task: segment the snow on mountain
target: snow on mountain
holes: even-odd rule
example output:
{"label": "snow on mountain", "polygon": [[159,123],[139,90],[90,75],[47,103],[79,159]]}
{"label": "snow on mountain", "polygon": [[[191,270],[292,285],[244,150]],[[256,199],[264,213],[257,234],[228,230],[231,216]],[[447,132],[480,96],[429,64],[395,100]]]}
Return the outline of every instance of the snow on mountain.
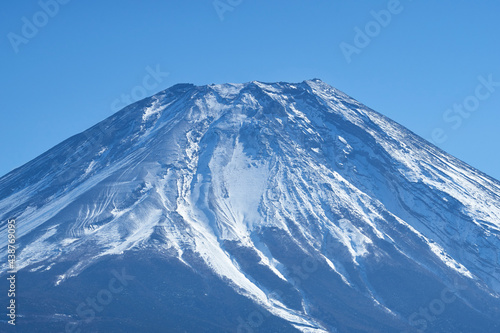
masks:
{"label": "snow on mountain", "polygon": [[[53,299],[51,307],[27,309],[27,331],[42,320],[50,326],[82,321],[75,309],[86,294],[73,295],[75,283],[90,286],[88,272],[100,269],[99,275],[118,262],[130,268],[150,259],[155,264],[138,273],[137,280],[157,282],[130,292],[123,304],[155,292],[158,304],[147,313],[162,322],[178,325],[175,331],[237,331],[366,332],[437,331],[499,332],[500,324],[500,182],[461,162],[394,122],[321,81],[316,79],[295,84],[258,82],[201,86],[180,84],[127,107],[93,127],[65,141],[25,165],[0,178],[0,246],[6,248],[6,219],[16,217],[19,249],[17,265],[24,279],[47,291],[35,289],[21,296],[22,300]],[[233,317],[223,318],[214,311],[215,297],[205,302],[200,281],[223,284],[227,299],[238,299]],[[176,315],[161,315],[163,307],[175,293],[167,287],[182,280],[187,287]],[[427,317],[418,311],[432,303],[445,289],[456,297],[442,310]],[[193,292],[195,304],[206,304],[205,320],[189,318],[183,301]],[[101,332],[108,327],[104,316],[88,325]],[[158,274],[163,267],[174,267],[168,272],[179,272],[179,280]],[[247,318],[250,313],[264,314],[257,324]],[[118,317],[123,321],[129,316],[126,307]],[[54,319],[55,313],[64,313],[67,319]],[[5,274],[7,267],[3,259],[0,273]],[[140,328],[139,321],[127,325]],[[221,307],[233,307],[222,300]]]}

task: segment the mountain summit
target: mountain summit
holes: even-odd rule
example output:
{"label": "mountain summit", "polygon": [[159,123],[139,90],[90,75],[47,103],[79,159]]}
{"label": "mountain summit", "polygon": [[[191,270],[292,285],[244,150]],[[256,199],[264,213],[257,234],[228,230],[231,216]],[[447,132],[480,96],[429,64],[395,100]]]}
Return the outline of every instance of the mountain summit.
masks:
{"label": "mountain summit", "polygon": [[[0,246],[7,248],[7,219],[17,219],[19,329],[24,332],[369,332],[500,332],[500,183],[439,149],[397,123],[372,110],[320,80],[316,79],[297,83],[251,83],[198,86],[182,83],[131,105],[84,132],[70,138],[30,162],[0,178]],[[9,267],[3,263],[0,274],[3,281]]]}

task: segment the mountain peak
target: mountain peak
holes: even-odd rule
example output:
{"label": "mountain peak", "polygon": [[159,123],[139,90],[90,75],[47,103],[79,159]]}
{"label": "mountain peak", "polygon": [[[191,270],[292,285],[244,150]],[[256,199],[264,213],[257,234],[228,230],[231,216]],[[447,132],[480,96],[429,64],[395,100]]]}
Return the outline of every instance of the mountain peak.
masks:
{"label": "mountain peak", "polygon": [[[152,309],[154,316],[189,326],[193,320],[210,326],[209,331],[233,331],[239,324],[238,317],[247,318],[249,307],[267,316],[261,328],[270,331],[328,332],[343,331],[392,332],[414,328],[407,318],[444,290],[455,292],[457,284],[466,289],[441,315],[457,329],[489,331],[498,324],[500,285],[498,249],[500,244],[500,183],[440,150],[398,124],[358,102],[320,80],[314,79],[296,83],[261,83],[196,85],[180,84],[131,105],[84,132],[65,141],[29,163],[0,179],[0,220],[15,218],[18,222],[17,236],[20,248],[17,265],[27,281],[38,281],[37,295],[20,295],[26,299],[48,299],[72,286],[84,284],[94,272],[121,265],[150,281],[124,295],[124,302],[137,302],[141,292],[157,296],[158,310],[177,297],[173,286],[181,286],[182,301],[175,303],[177,311],[174,317]],[[67,300],[50,303],[62,308],[78,303],[69,290]],[[188,303],[200,304],[200,320],[183,307]],[[233,314],[229,319],[220,319],[215,311],[221,307]],[[212,295],[211,284],[217,285],[222,301]],[[470,327],[462,318],[473,317],[478,326]],[[7,237],[1,237],[0,246],[6,247]],[[227,308],[236,299],[241,306]],[[352,316],[353,312],[364,318],[361,322]]]}

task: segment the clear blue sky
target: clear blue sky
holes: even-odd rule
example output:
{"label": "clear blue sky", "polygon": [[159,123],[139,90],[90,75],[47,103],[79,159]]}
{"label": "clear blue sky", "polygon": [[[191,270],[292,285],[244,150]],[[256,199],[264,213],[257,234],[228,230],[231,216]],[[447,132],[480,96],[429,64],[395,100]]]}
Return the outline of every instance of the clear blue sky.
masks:
{"label": "clear blue sky", "polygon": [[[434,129],[439,127],[447,137],[438,146],[500,180],[500,129],[500,87],[483,85],[478,77],[500,82],[500,1],[401,0],[398,6],[394,1],[219,0],[217,12],[213,1],[149,1],[66,1],[58,7],[45,6],[46,15],[38,1],[11,1],[4,3],[0,15],[1,39],[0,45],[1,69],[0,176],[22,165],[68,137],[82,131],[110,115],[126,101],[126,95],[140,97],[145,93],[151,95],[176,83],[189,82],[196,84],[259,81],[286,81],[295,82],[318,77],[429,140]],[[390,19],[382,14],[377,24],[372,11],[390,10]],[[369,43],[356,30],[369,31]],[[162,73],[154,79],[149,73],[158,69]],[[349,64],[346,59],[345,50],[351,51]],[[49,5],[52,0],[41,0]]]}

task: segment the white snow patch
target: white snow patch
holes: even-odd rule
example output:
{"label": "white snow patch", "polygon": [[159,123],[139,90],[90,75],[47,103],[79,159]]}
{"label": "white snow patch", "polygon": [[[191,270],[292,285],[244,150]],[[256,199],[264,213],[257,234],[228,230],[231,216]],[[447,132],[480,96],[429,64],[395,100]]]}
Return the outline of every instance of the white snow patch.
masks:
{"label": "white snow patch", "polygon": [[66,246],[69,245],[78,240],[78,238],[66,238],[62,240],[61,243],[62,246]]}
{"label": "white snow patch", "polygon": [[456,271],[462,275],[467,277],[473,279],[474,277],[466,267],[459,263],[446,253],[439,245],[434,242],[428,242],[428,244],[431,249],[440,259],[443,262],[449,267]]}

